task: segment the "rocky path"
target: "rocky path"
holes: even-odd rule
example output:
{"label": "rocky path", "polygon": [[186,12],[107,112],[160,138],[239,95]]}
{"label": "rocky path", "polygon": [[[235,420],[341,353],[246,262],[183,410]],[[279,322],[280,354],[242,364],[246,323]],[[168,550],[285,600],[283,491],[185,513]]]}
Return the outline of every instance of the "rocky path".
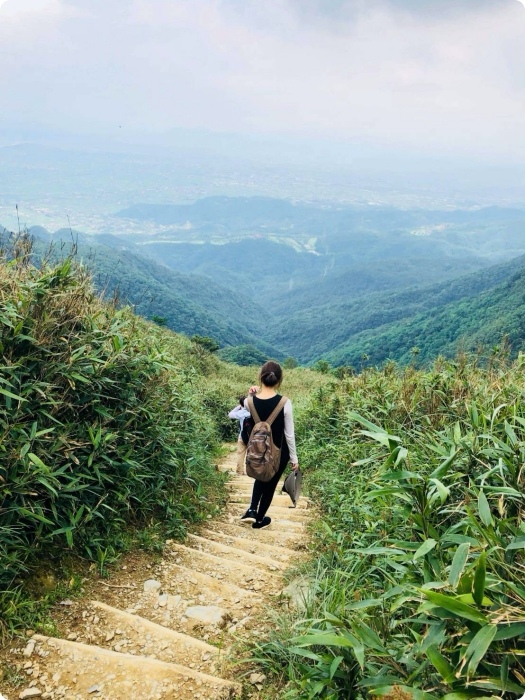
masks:
{"label": "rocky path", "polygon": [[[189,535],[185,544],[167,541],[161,561],[152,570],[150,579],[137,581],[125,576],[114,576],[109,583],[103,584],[97,600],[63,601],[68,621],[64,633],[67,638],[50,637],[34,634],[15,655],[18,672],[26,677],[26,683],[15,691],[0,691],[9,700],[29,698],[80,700],[95,698],[102,700],[216,700],[242,697],[243,691],[238,669],[232,663],[232,646],[239,638],[248,639],[259,634],[263,610],[283,594],[283,572],[303,557],[308,538],[305,527],[310,517],[307,500],[302,498],[297,509],[291,509],[289,496],[276,496],[269,512],[273,524],[267,529],[255,530],[238,519],[249,503],[252,480],[232,474],[229,504],[225,513],[202,528],[199,533]],[[235,453],[230,453],[218,467],[224,471],[235,472]],[[247,677],[245,695],[263,680],[259,677]]]}

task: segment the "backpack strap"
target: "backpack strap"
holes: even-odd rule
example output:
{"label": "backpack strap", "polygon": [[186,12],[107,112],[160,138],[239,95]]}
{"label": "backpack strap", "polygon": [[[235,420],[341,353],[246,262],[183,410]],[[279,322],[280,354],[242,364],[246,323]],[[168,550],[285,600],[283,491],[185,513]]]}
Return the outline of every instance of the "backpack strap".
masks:
{"label": "backpack strap", "polygon": [[[269,417],[265,422],[266,422],[271,426],[277,416],[283,408],[288,399],[286,396],[282,396],[279,402],[274,410]],[[257,423],[261,422],[260,418],[255,408],[252,394],[247,399],[248,408],[256,424]]]}
{"label": "backpack strap", "polygon": [[282,396],[279,402],[274,410],[267,420],[266,422],[271,426],[274,421],[280,412],[283,408],[288,399],[286,396]]}
{"label": "backpack strap", "polygon": [[247,405],[252,417],[253,418],[255,423],[257,423],[261,422],[258,414],[256,410],[254,405],[253,396],[250,394],[247,398]]}

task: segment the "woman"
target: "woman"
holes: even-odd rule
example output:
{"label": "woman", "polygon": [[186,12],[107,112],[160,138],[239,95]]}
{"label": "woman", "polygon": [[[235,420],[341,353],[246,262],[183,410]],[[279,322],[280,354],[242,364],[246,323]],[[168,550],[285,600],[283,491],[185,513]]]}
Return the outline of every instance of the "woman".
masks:
{"label": "woman", "polygon": [[244,402],[247,396],[242,394],[239,398],[239,403],[233,410],[229,412],[228,417],[239,421],[239,431],[237,443],[237,464],[236,471],[238,475],[245,475],[245,466],[246,446],[242,438],[244,419],[250,416],[250,412],[244,408]]}
{"label": "woman", "polygon": [[[252,523],[253,528],[260,529],[271,525],[271,518],[265,515],[271,504],[276,487],[289,461],[294,471],[299,468],[295,444],[292,404],[288,399],[283,408],[272,423],[271,429],[274,444],[281,448],[280,461],[278,471],[270,481],[266,482],[255,480],[252,495],[250,506],[241,519]],[[255,397],[258,387],[251,387],[250,392],[253,396],[254,406],[261,421],[266,421],[277,406],[282,396],[277,392],[282,382],[283,373],[280,365],[273,361],[268,361],[262,367],[259,374],[261,388]],[[248,409],[246,400],[244,404]]]}

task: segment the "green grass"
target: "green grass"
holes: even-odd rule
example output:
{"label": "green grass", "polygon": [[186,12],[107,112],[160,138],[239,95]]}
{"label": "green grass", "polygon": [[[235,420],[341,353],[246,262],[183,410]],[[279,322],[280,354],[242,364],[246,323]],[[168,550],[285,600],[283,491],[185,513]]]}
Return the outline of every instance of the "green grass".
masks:
{"label": "green grass", "polygon": [[4,629],[13,629],[30,621],[32,603],[25,596],[26,584],[41,561],[59,562],[65,552],[96,562],[100,571],[128,547],[134,536],[156,528],[166,535],[182,537],[188,524],[204,517],[221,504],[223,476],[213,468],[213,456],[221,441],[220,430],[206,392],[206,375],[217,371],[218,361],[185,338],[142,320],[127,309],[119,309],[100,300],[93,290],[90,276],[70,259],[36,268],[28,264],[28,249],[23,242],[20,249],[0,263],[0,455],[0,618]]}
{"label": "green grass", "polygon": [[[49,570],[58,571],[75,563],[92,562],[100,576],[126,551],[135,547],[160,552],[165,537],[183,538],[188,526],[218,512],[225,501],[224,476],[213,465],[224,441],[236,439],[238,424],[227,417],[241,393],[257,380],[258,367],[242,368],[222,362],[197,343],[102,300],[94,290],[89,272],[71,258],[32,266],[30,243],[22,237],[0,260],[0,635],[47,622],[45,610],[66,579],[57,579],[48,591],[33,584]],[[302,398],[326,380],[307,370],[287,372],[285,387],[293,397]]]}
{"label": "green grass", "polygon": [[273,674],[281,698],[368,698],[374,696],[459,700],[471,697],[515,697],[522,694],[525,683],[525,589],[523,465],[525,461],[525,360],[521,357],[510,366],[496,358],[491,368],[485,371],[461,357],[454,362],[437,361],[429,371],[399,370],[390,364],[384,371],[371,370],[318,391],[300,421],[299,442],[310,493],[324,511],[313,543],[317,555],[311,567],[312,593],[306,611],[285,615],[276,626],[276,635],[260,643],[254,654],[268,674]]}

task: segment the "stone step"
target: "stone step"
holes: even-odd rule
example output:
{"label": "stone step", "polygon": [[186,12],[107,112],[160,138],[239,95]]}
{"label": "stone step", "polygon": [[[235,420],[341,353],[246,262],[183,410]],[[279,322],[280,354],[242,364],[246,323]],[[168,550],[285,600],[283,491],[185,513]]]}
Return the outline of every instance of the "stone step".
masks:
{"label": "stone step", "polygon": [[[253,488],[254,480],[248,477],[240,477],[236,475],[226,483],[226,487],[229,489],[230,493],[235,492],[251,494]],[[280,494],[285,479],[281,479],[276,489],[276,494]],[[310,503],[311,499],[307,496],[301,494],[301,498]]]}
{"label": "stone step", "polygon": [[262,542],[257,538],[258,532],[250,528],[251,537],[249,538],[222,532],[218,529],[214,531],[206,529],[202,530],[201,534],[207,538],[255,554],[268,554],[270,557],[286,563],[298,557],[298,551],[273,544],[269,544]]}
{"label": "stone step", "polygon": [[[230,638],[225,639],[229,632],[234,632],[238,625],[249,628],[253,621],[252,615],[262,606],[262,596],[253,590],[238,587],[225,578],[218,580],[211,576],[168,560],[156,574],[156,580],[160,587],[155,590],[141,592],[133,608],[128,608],[127,612],[140,615],[156,622],[160,625],[180,631],[223,646],[229,644]],[[192,611],[188,615],[189,608],[199,608]],[[178,558],[179,552],[171,552]],[[248,582],[246,586],[254,584]]]}
{"label": "stone step", "polygon": [[[174,663],[168,663],[151,658],[116,652],[99,647],[35,634],[36,645],[33,655],[33,679],[44,694],[60,691],[60,697],[66,696],[75,700],[94,697],[100,700],[129,700],[133,698],[144,700],[197,700],[223,700],[241,697],[242,688],[240,684],[214,676]],[[52,673],[39,674],[38,667],[45,664],[46,669],[52,669]]]}
{"label": "stone step", "polygon": [[218,578],[215,571],[210,574],[198,571],[191,567],[185,566],[175,561],[180,555],[179,551],[171,550],[171,560],[166,562],[162,567],[159,578],[162,584],[162,590],[171,594],[180,596],[187,599],[198,596],[208,604],[233,600],[240,598],[253,597],[253,592],[247,588],[235,584],[222,575]]}
{"label": "stone step", "polygon": [[258,567],[273,572],[281,571],[286,568],[286,564],[281,561],[263,555],[250,553],[245,550],[229,545],[217,542],[208,538],[190,534],[188,534],[188,542],[197,550],[207,552],[228,560],[245,564],[252,563]]}
{"label": "stone step", "polygon": [[175,555],[175,563],[179,564],[200,572],[211,575],[219,580],[226,580],[237,586],[254,590],[261,590],[263,586],[254,588],[254,584],[262,581],[266,582],[266,590],[277,591],[281,588],[281,578],[268,570],[252,564],[246,564],[236,561],[232,561],[224,557],[193,549],[184,545],[173,543],[171,547]]}
{"label": "stone step", "polygon": [[82,612],[81,617],[77,614],[73,623],[69,627],[73,633],[78,635],[75,641],[93,644],[116,651],[155,658],[161,661],[177,663],[207,673],[216,673],[218,658],[218,648],[191,636],[180,633],[144,618],[97,601],[91,601]]}
{"label": "stone step", "polygon": [[227,521],[218,521],[216,524],[217,530],[236,537],[241,537],[250,541],[262,542],[291,549],[304,549],[305,547],[302,537],[297,537],[297,528],[290,528],[284,529],[280,525],[274,526],[260,530],[254,530],[245,523],[234,517],[230,516]]}
{"label": "stone step", "polygon": [[[268,514],[272,519],[272,523],[270,528],[284,531],[290,527],[299,530],[304,529],[305,525],[311,521],[310,517],[304,517],[300,512],[298,515],[296,509],[288,509],[276,507],[270,507]],[[245,528],[251,528],[251,524],[240,520],[241,515],[245,512],[246,508],[239,507],[235,510],[232,508],[236,508],[235,504],[231,504],[225,514],[228,519],[232,518]]]}
{"label": "stone step", "polygon": [[[231,481],[226,484],[231,498],[244,498],[250,500],[253,488],[252,485],[246,485]],[[287,505],[292,503],[290,496],[286,493],[282,492],[280,484],[275,492],[274,498],[279,497],[288,499]],[[313,505],[313,500],[302,494],[299,499],[299,503],[302,503],[305,508],[309,507]]]}
{"label": "stone step", "polygon": [[[273,498],[272,505],[284,507],[288,507],[294,509],[292,500],[287,494],[281,495],[276,494]],[[242,503],[248,505],[251,498],[251,492],[246,494],[232,491],[229,500],[230,503]],[[304,510],[309,507],[309,503],[301,497],[298,502],[296,509]]]}
{"label": "stone step", "polygon": [[224,462],[218,466],[218,471],[220,471],[224,473],[230,473],[236,475],[236,460],[228,460],[228,462]]}
{"label": "stone step", "polygon": [[312,521],[312,512],[308,509],[295,508],[285,507],[277,505],[272,502],[267,514],[272,517],[295,521],[301,523],[308,523]]}

